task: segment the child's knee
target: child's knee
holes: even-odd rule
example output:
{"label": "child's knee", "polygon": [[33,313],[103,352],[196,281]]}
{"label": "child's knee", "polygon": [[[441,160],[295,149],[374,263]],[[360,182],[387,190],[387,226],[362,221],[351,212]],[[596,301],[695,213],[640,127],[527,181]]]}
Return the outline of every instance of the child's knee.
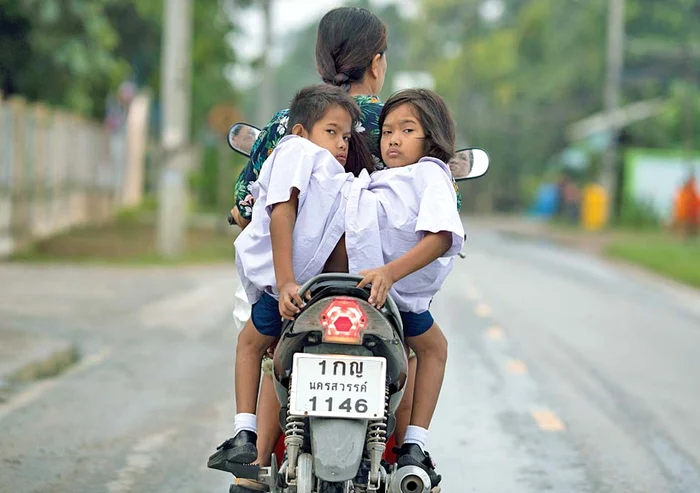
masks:
{"label": "child's knee", "polygon": [[431,328],[422,335],[408,339],[409,346],[414,350],[418,359],[425,358],[429,358],[440,361],[444,363],[447,359],[448,349],[448,342],[441,330],[437,324],[433,324]]}
{"label": "child's knee", "polygon": [[251,351],[255,353],[259,353],[262,356],[270,345],[274,338],[260,333],[253,324],[251,320],[248,320],[238,337],[237,350]]}
{"label": "child's knee", "polygon": [[444,334],[437,325],[435,325],[436,331],[435,338],[435,342],[438,351],[446,356],[448,352],[448,342]]}

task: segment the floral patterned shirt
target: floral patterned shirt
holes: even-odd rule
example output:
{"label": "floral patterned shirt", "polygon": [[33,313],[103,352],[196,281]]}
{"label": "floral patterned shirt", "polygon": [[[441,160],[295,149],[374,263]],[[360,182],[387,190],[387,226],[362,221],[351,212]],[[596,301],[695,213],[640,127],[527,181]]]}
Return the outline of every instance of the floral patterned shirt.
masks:
{"label": "floral patterned shirt", "polygon": [[[253,183],[257,180],[263,164],[286,133],[289,119],[289,110],[285,109],[276,113],[268,123],[261,131],[252,148],[249,161],[241,172],[234,186],[234,200],[241,216],[246,219],[251,220],[254,199],[250,191]],[[375,169],[380,170],[386,168],[381,159],[379,144],[380,137],[379,120],[383,104],[377,96],[360,95],[354,97],[361,111],[361,126],[358,130],[362,133],[367,132],[368,137],[367,141],[374,161]],[[455,182],[454,184],[457,195],[458,211],[461,206],[461,196]]]}

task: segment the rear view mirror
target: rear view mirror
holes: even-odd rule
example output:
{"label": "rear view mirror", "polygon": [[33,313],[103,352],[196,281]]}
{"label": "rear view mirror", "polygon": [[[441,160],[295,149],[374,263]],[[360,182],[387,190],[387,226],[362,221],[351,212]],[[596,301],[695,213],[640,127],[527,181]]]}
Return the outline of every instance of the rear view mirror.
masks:
{"label": "rear view mirror", "polygon": [[455,155],[448,163],[454,179],[457,181],[478,178],[486,174],[489,168],[490,162],[488,154],[483,150],[479,148],[470,148],[457,151]]}
{"label": "rear view mirror", "polygon": [[260,133],[260,129],[245,123],[236,123],[229,129],[227,137],[229,146],[235,151],[247,157],[250,157],[253,145]]}

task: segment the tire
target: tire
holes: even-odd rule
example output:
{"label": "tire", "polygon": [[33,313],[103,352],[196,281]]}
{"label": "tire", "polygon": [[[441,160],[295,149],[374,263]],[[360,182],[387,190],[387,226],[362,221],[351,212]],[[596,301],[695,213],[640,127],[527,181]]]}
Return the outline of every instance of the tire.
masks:
{"label": "tire", "polygon": [[319,485],[318,493],[345,493],[345,482],[332,483],[323,481],[321,481]]}
{"label": "tire", "polygon": [[312,493],[314,484],[313,470],[313,460],[311,454],[304,453],[299,456],[297,463],[297,484],[296,493]]}

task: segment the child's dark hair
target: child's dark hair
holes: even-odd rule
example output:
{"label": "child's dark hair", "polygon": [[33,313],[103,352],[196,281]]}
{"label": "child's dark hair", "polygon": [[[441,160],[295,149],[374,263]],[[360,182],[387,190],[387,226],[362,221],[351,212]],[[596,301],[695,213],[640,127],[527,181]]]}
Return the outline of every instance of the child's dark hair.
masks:
{"label": "child's dark hair", "polygon": [[443,99],[434,91],[423,89],[407,89],[396,92],[386,101],[379,118],[379,128],[381,129],[388,114],[394,109],[404,104],[411,104],[415,110],[425,134],[424,145],[425,155],[437,158],[446,163],[453,157],[455,150],[455,126],[448,108]]}
{"label": "child's dark hair", "polygon": [[334,106],[339,106],[350,114],[352,122],[352,132],[345,169],[357,176],[363,168],[373,172],[373,162],[366,141],[354,129],[355,125],[361,120],[361,111],[355,100],[345,91],[339,87],[326,84],[320,84],[305,87],[298,91],[291,102],[289,110],[289,120],[287,126],[287,134],[291,134],[293,127],[297,124],[301,124],[309,133],[318,121],[322,119],[328,110]]}

